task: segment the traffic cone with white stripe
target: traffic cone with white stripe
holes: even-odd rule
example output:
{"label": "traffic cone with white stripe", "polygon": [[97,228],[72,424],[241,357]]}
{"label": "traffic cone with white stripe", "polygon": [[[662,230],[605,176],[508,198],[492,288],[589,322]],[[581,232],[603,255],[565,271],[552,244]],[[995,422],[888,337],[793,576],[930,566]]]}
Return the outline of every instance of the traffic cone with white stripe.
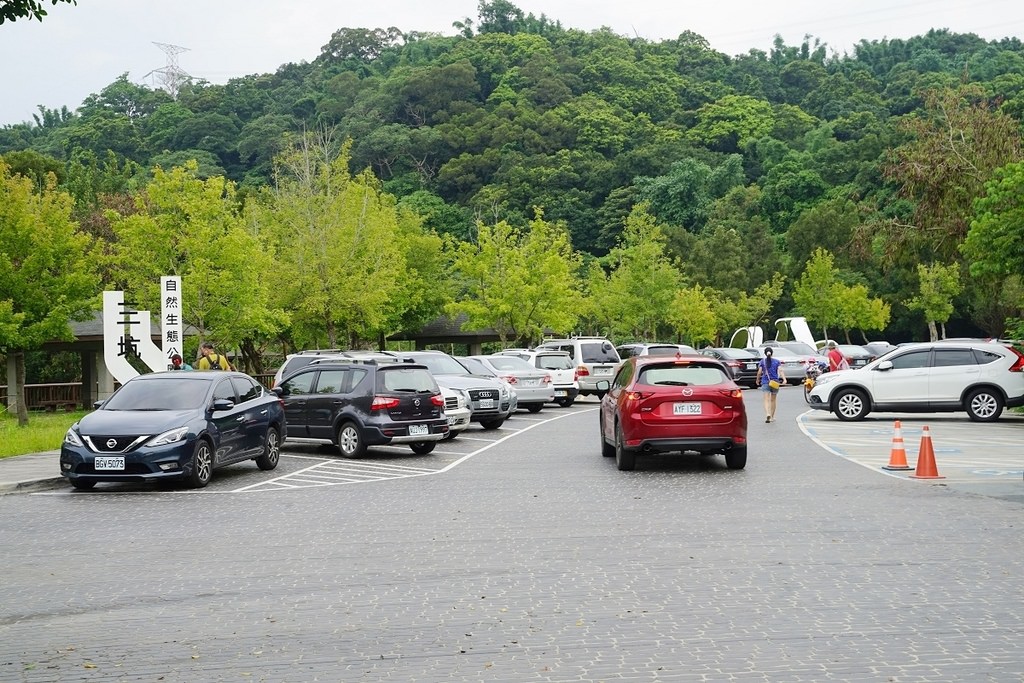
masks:
{"label": "traffic cone with white stripe", "polygon": [[895,421],[889,464],[881,468],[892,471],[907,471],[913,469],[908,465],[901,428],[901,422],[898,420]]}
{"label": "traffic cone with white stripe", "polygon": [[917,463],[917,467],[914,474],[910,475],[910,478],[925,479],[944,479],[945,477],[938,474],[933,447],[928,426],[922,426],[922,436]]}

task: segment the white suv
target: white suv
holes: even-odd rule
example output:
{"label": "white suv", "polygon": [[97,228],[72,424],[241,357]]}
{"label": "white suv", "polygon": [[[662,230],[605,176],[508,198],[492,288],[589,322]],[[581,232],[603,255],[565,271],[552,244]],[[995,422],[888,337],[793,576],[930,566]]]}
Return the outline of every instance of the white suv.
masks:
{"label": "white suv", "polygon": [[602,398],[607,390],[599,390],[598,383],[604,380],[610,382],[621,359],[611,342],[601,337],[575,337],[566,339],[550,339],[537,346],[535,350],[556,350],[568,353],[576,368],[580,395],[595,395]]}
{"label": "white suv", "polygon": [[551,375],[554,392],[554,403],[564,408],[572,405],[579,393],[579,385],[576,367],[567,352],[545,349],[506,349],[499,354],[518,357],[538,368],[546,371]]}
{"label": "white suv", "polygon": [[905,344],[859,369],[829,372],[818,377],[807,398],[811,407],[832,412],[841,420],[860,420],[872,411],[897,412],[943,412],[966,411],[971,419],[977,421],[996,421],[1004,407],[1024,406],[1024,355],[1006,343],[977,340],[945,340],[936,342]]}

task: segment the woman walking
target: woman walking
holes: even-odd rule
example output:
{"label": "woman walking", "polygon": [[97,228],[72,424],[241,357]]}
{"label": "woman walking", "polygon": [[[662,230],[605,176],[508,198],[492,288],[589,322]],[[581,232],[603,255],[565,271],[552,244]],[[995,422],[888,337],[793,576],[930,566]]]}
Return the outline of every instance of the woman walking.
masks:
{"label": "woman walking", "polygon": [[773,352],[771,347],[765,347],[764,352],[764,357],[758,365],[757,380],[764,395],[764,408],[766,416],[765,423],[774,422],[777,403],[777,397],[779,389],[786,381],[781,361],[773,358]]}

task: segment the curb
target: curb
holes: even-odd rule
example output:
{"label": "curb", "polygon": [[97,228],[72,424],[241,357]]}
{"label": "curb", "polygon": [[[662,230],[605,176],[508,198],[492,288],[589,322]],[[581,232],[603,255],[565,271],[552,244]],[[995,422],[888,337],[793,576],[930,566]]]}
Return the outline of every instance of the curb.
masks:
{"label": "curb", "polygon": [[60,487],[66,484],[66,479],[62,476],[48,478],[27,480],[12,482],[0,482],[0,496],[9,494],[22,493],[51,489]]}

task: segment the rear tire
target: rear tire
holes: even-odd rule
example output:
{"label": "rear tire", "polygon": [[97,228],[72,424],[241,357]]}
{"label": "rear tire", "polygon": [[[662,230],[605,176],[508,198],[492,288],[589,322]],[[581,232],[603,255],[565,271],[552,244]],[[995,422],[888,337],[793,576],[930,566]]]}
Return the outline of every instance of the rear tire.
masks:
{"label": "rear tire", "polygon": [[480,422],[481,427],[486,430],[495,430],[500,428],[504,421],[504,419],[495,419],[493,420],[484,420]]}
{"label": "rear tire", "polygon": [[1001,395],[994,390],[987,388],[980,388],[969,393],[965,402],[965,409],[972,421],[984,422],[997,420],[1003,409],[1003,401]]}
{"label": "rear tire", "polygon": [[621,471],[632,471],[635,467],[635,452],[626,448],[624,442],[624,437],[621,427],[617,425],[616,430],[616,436],[615,453],[617,468]]}
{"label": "rear tire", "polygon": [[543,406],[542,404],[531,404],[527,406],[526,405],[528,412],[533,413],[538,413],[542,410]]}
{"label": "rear tire", "polygon": [[352,459],[358,459],[364,455],[366,448],[361,435],[359,428],[354,422],[349,421],[342,424],[337,433],[337,443],[342,455],[347,458]]}
{"label": "rear tire", "polygon": [[434,450],[436,443],[434,442],[423,442],[421,443],[414,443],[410,444],[410,447],[413,452],[418,455],[426,455],[430,453]]}
{"label": "rear tire", "polygon": [[726,463],[729,470],[741,470],[745,468],[747,457],[747,449],[746,445],[741,447],[736,447],[725,453]]}
{"label": "rear tire", "polygon": [[574,402],[574,399],[570,399],[566,398],[567,399],[560,399],[555,402],[561,407],[566,408],[572,406]]}
{"label": "rear tire", "polygon": [[255,461],[260,470],[267,471],[275,469],[278,464],[280,457],[280,439],[278,431],[275,427],[269,427],[267,432],[263,454],[256,458]]}

